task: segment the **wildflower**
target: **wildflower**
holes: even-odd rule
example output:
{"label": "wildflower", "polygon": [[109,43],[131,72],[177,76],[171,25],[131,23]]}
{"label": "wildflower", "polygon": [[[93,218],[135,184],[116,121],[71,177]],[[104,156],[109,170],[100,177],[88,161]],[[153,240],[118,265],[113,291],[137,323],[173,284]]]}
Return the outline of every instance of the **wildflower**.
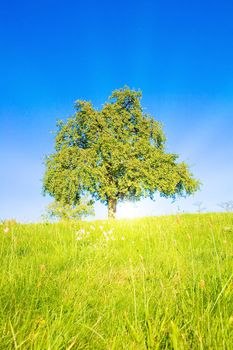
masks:
{"label": "wildflower", "polygon": [[121,240],[125,240],[125,237],[123,236],[122,235]]}
{"label": "wildflower", "polygon": [[102,230],[103,230],[103,226],[101,225],[98,227]]}
{"label": "wildflower", "polygon": [[115,238],[113,235],[111,238],[114,242]]}
{"label": "wildflower", "polygon": [[105,237],[113,235],[112,234],[113,230],[108,230],[110,231],[103,231],[103,234]]}
{"label": "wildflower", "polygon": [[9,231],[9,227],[5,227],[4,230],[5,233],[8,233]]}
{"label": "wildflower", "polygon": [[76,232],[76,240],[80,240],[86,236],[87,235],[89,235],[89,232],[85,232],[85,229],[80,229],[80,230]]}
{"label": "wildflower", "polygon": [[204,280],[200,280],[199,285],[200,288],[203,289],[205,288],[205,281]]}
{"label": "wildflower", "polygon": [[95,230],[95,228],[92,224],[90,227],[91,230]]}

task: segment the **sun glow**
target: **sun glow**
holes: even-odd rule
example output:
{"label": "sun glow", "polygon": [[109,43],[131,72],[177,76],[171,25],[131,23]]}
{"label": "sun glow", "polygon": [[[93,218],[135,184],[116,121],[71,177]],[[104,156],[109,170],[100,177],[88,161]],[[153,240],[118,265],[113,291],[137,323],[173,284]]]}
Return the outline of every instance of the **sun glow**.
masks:
{"label": "sun glow", "polygon": [[127,202],[119,204],[119,206],[117,210],[117,217],[120,218],[134,218],[138,217],[139,213],[139,210],[135,203],[130,202]]}

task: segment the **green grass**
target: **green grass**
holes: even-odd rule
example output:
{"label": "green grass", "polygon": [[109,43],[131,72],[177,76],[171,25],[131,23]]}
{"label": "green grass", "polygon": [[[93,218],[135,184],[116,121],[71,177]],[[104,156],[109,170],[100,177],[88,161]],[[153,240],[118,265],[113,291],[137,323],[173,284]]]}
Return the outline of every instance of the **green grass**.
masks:
{"label": "green grass", "polygon": [[[202,214],[200,215],[182,215],[110,222],[42,224],[1,224],[0,229],[0,262],[1,266],[0,283],[0,349],[36,349],[40,350],[73,349],[176,349],[232,349],[233,339],[233,214]],[[76,232],[81,228],[91,233],[81,235],[82,239],[78,240]],[[108,236],[116,239],[106,240],[103,233],[112,228],[114,232]]]}

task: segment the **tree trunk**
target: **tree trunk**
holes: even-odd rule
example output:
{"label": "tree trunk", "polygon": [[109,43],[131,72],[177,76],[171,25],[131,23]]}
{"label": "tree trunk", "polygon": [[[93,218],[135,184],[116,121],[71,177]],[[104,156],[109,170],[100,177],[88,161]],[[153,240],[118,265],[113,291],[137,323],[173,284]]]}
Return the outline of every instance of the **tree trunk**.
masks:
{"label": "tree trunk", "polygon": [[116,206],[117,202],[116,199],[109,199],[108,202],[108,219],[115,219],[116,217]]}

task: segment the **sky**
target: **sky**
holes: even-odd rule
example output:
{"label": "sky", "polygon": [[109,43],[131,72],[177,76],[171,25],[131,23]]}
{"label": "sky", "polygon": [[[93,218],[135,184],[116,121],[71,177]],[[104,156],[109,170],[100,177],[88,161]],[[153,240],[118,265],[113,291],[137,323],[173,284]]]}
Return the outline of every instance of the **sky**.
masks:
{"label": "sky", "polygon": [[[95,107],[100,108],[112,91],[125,85],[143,92],[142,104],[146,111],[163,123],[167,141],[167,150],[179,154],[180,158],[188,163],[192,172],[202,183],[201,189],[194,196],[171,203],[170,199],[143,200],[133,207],[119,207],[119,218],[128,210],[132,215],[159,215],[180,212],[194,212],[198,209],[194,204],[201,201],[206,211],[220,211],[219,203],[233,200],[233,136],[233,43],[233,1],[180,1],[163,0],[125,1],[50,1],[11,1],[1,0],[0,21],[0,219],[13,218],[22,222],[38,221],[52,198],[42,196],[42,182],[45,156],[53,152],[54,141],[52,131],[56,130],[56,119],[65,119],[74,113],[74,100],[81,99],[92,101]],[[96,203],[96,218],[106,218],[107,210],[102,204]]]}

